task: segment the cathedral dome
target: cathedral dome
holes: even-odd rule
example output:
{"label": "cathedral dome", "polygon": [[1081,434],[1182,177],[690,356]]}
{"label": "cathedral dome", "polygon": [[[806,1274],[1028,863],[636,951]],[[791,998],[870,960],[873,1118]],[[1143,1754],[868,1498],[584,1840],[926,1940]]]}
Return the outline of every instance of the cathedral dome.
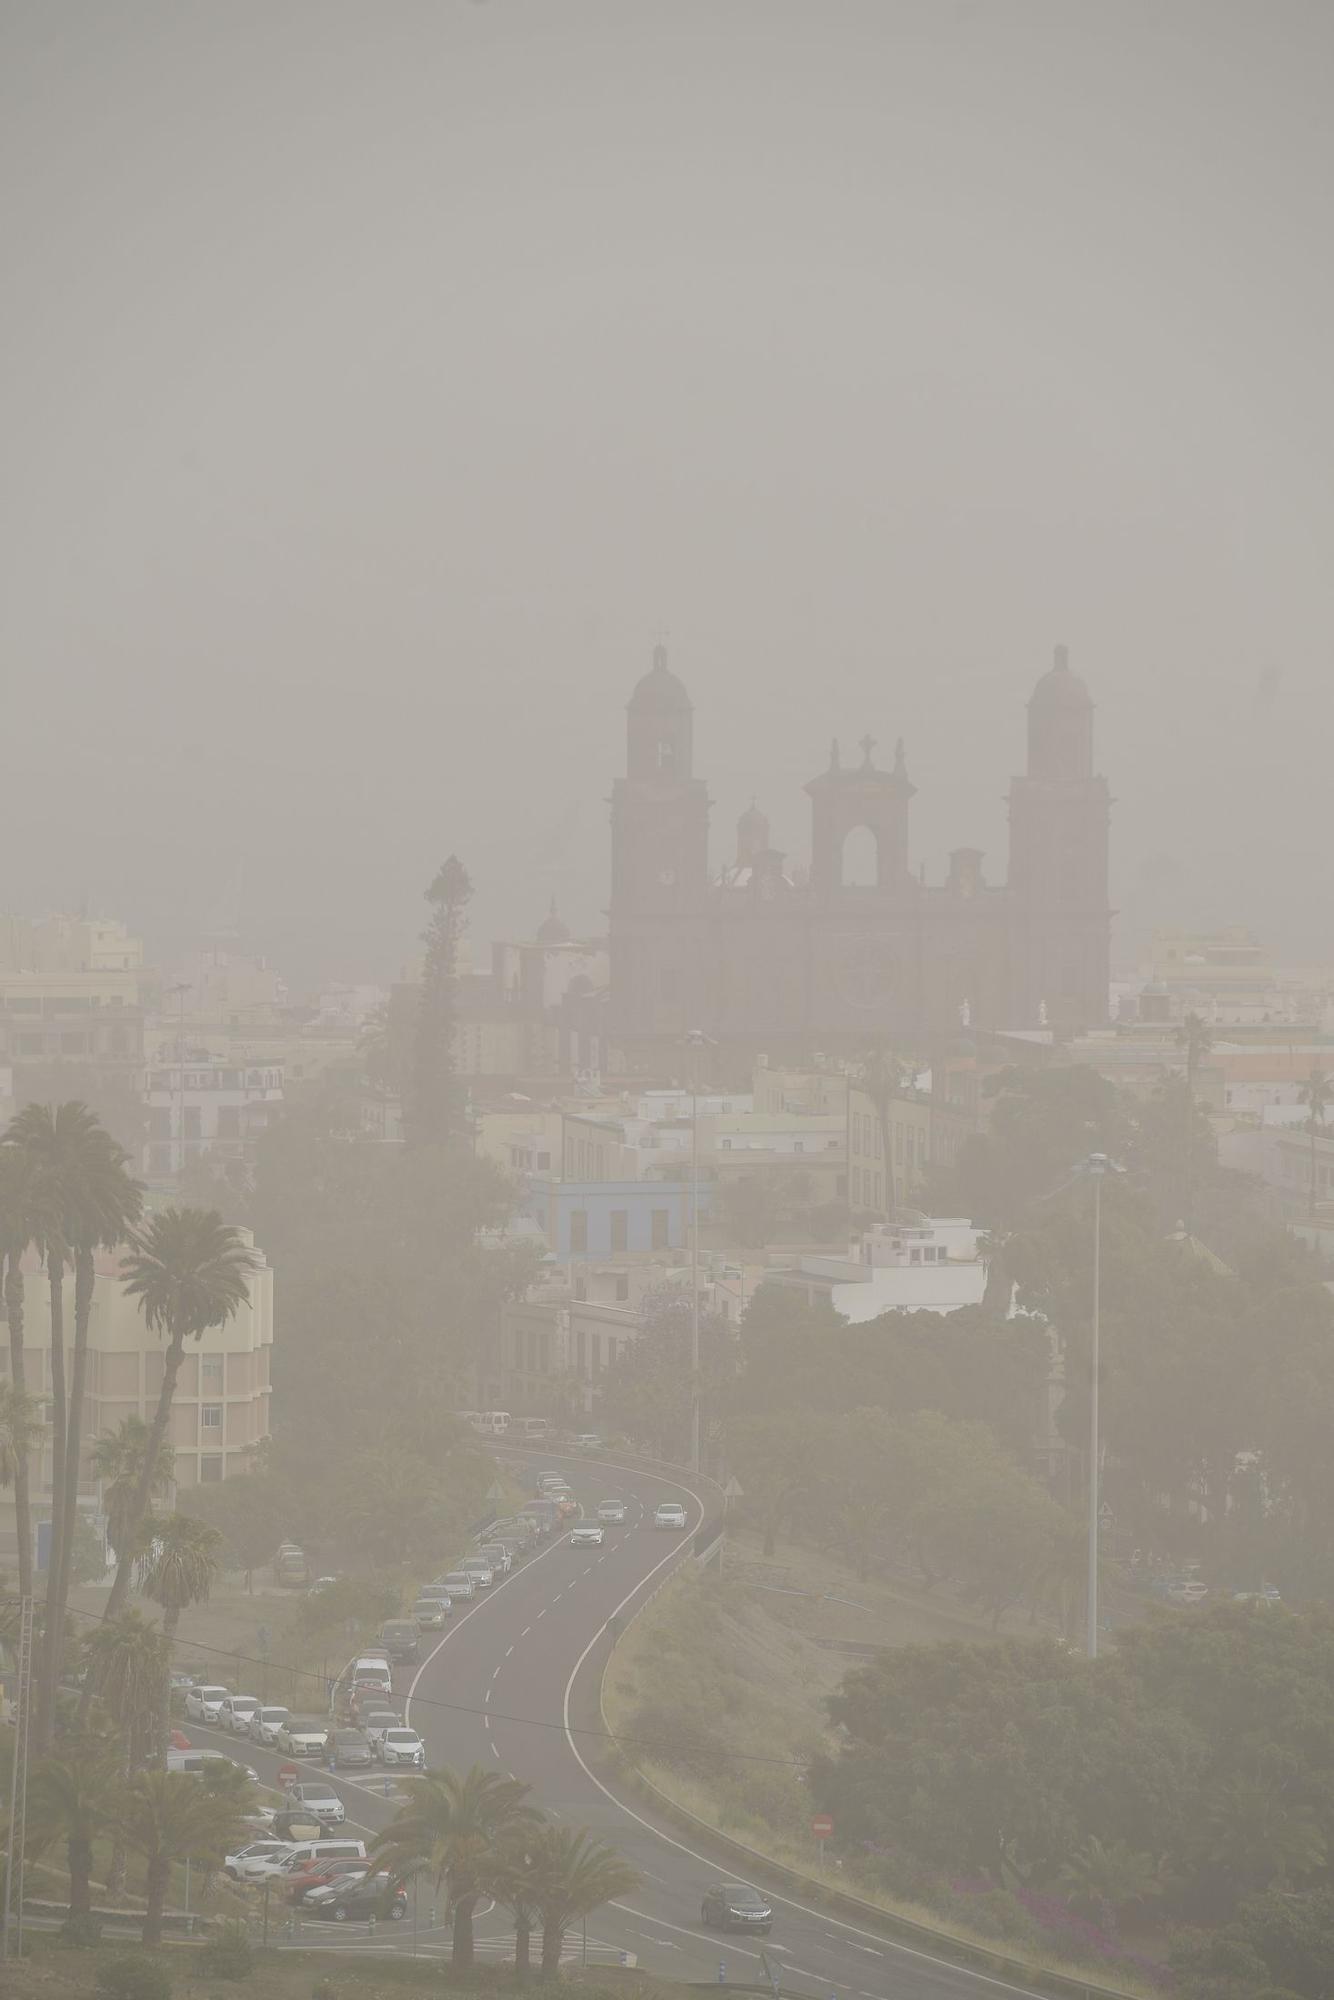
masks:
{"label": "cathedral dome", "polygon": [[1049,711],[1060,709],[1092,709],[1093,703],[1084,680],[1070,669],[1068,651],[1064,645],[1055,649],[1054,664],[1037,682],[1029,705]]}
{"label": "cathedral dome", "polygon": [[571,935],[569,928],[557,913],[556,903],[553,897],[548,915],[543,921],[536,932],[537,943],[545,945],[562,945],[570,941]]}
{"label": "cathedral dome", "polygon": [[668,667],[666,647],[659,645],[654,648],[652,669],[640,679],[633,690],[628,706],[632,710],[644,712],[690,711],[692,704],[683,683]]}

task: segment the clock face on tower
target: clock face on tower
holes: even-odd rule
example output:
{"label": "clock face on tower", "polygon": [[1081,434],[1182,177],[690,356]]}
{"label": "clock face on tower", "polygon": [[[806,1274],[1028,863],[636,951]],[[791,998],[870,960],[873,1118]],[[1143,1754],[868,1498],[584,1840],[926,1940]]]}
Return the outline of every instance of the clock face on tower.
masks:
{"label": "clock face on tower", "polygon": [[852,934],[836,942],[833,975],[837,993],[848,1006],[866,1012],[885,1005],[895,997],[897,964],[892,944],[888,939],[862,934]]}

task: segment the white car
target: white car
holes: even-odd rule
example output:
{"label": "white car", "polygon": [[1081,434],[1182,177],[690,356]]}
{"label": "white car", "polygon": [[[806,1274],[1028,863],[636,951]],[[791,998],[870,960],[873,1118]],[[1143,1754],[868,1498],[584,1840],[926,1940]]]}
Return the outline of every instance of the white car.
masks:
{"label": "white car", "polygon": [[328,1742],[328,1728],[326,1722],[313,1718],[289,1718],[278,1731],[277,1747],[290,1757],[318,1758],[323,1756]]}
{"label": "white car", "polygon": [[286,1855],[290,1850],[290,1843],[270,1838],[261,1838],[226,1856],[224,1862],[224,1872],[235,1881],[258,1880],[273,1872],[273,1863]]}
{"label": "white car", "polygon": [[493,1570],[503,1575],[507,1575],[513,1567],[513,1557],[502,1542],[488,1541],[480,1546],[479,1552],[491,1565]]}
{"label": "white car", "polygon": [[494,1584],[495,1576],[494,1571],[488,1559],[480,1556],[466,1558],[463,1566],[465,1573],[471,1577],[478,1589],[488,1589]]}
{"label": "white car", "polygon": [[683,1503],[665,1502],[657,1506],[654,1516],[654,1526],[658,1529],[684,1529],[686,1525],[686,1511]]}
{"label": "white car", "polygon": [[249,1732],[253,1741],[273,1748],[277,1743],[279,1731],[289,1718],[289,1709],[279,1706],[261,1706],[256,1709],[250,1720]]}
{"label": "white car", "polygon": [[597,1520],[608,1525],[623,1525],[627,1517],[627,1507],[623,1501],[615,1500],[601,1502],[597,1509]]}
{"label": "white car", "polygon": [[251,1719],[261,1706],[259,1697],[241,1694],[228,1694],[220,1704],[218,1717],[219,1725],[230,1729],[233,1733],[249,1735]]}
{"label": "white car", "polygon": [[198,1685],[187,1690],[185,1700],[186,1714],[189,1719],[200,1722],[218,1724],[222,1704],[229,1697],[229,1690],[222,1686]]}
{"label": "white car", "polygon": [[347,1814],[343,1800],[328,1784],[315,1781],[306,1783],[293,1783],[286,1788],[289,1808],[300,1808],[322,1824],[341,1824]]}
{"label": "white car", "polygon": [[416,1731],[406,1725],[385,1728],[376,1741],[376,1748],[381,1759],[386,1766],[408,1764],[421,1768],[425,1766],[425,1748]]}
{"label": "white car", "polygon": [[598,1522],[581,1522],[572,1529],[570,1539],[571,1547],[601,1547],[604,1541],[605,1533],[603,1526]]}

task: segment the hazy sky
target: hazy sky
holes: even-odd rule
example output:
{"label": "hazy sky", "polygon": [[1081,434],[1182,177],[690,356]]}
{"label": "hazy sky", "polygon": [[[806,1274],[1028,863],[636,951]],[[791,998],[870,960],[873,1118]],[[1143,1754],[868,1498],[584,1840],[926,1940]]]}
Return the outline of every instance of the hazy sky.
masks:
{"label": "hazy sky", "polygon": [[1062,639],[1099,700],[1099,762],[1112,781],[1120,955],[1149,920],[1250,921],[1285,947],[1334,955],[1328,789],[1334,731],[1334,122],[1334,9],[1324,0],[343,0],[9,0],[2,13],[4,720],[0,905],[28,912],[89,900],[164,939],[239,911],[243,937],[304,976],[393,973],[423,920],[419,892],[452,847],[477,878],[475,938],[530,933],[553,891],[574,925],[597,926],[606,898],[608,784],[620,765],[626,694],[661,634],[696,698],[698,763],[713,787],[716,858],[753,791],[794,855],[807,844],[802,782],[825,764],[830,736],[908,737],[916,855],[937,876],[949,845],[984,845],[992,879],[1004,874],[1004,786],[1021,759],[1024,698]]}

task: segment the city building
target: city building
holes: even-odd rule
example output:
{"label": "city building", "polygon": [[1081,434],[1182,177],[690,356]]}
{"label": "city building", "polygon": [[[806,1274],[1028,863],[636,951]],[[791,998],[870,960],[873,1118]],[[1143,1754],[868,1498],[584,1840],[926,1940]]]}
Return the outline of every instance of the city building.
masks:
{"label": "city building", "polygon": [[789,1259],[777,1253],[770,1281],[802,1293],[811,1305],[824,1300],[848,1321],[858,1325],[892,1311],[948,1313],[983,1301],[988,1270],[980,1249],[980,1232],[964,1219],[920,1217],[868,1230],[844,1257],[802,1253]]}
{"label": "city building", "polygon": [[827,768],[810,782],[812,841],[809,867],[794,869],[770,843],[768,821],[752,806],[738,823],[736,859],[719,873],[709,864],[709,792],[695,770],[693,706],[660,646],[628,704],[626,774],[613,785],[610,974],[611,1028],[628,1061],[655,1067],[695,1028],[727,1046],[854,1052],[887,1036],[903,1046],[958,1036],[961,1027],[1053,1024],[1068,1033],[1106,1020],[1109,993],[1108,790],[1093,768],[1093,701],[1061,650],[1029,700],[1027,770],[1010,783],[1010,863],[1004,887],[988,884],[978,850],[957,849],[945,883],[928,886],[913,869],[909,840],[910,782],[901,743],[889,770],[876,767],[872,738],[862,740],[860,760],[845,765],[835,744]]}

